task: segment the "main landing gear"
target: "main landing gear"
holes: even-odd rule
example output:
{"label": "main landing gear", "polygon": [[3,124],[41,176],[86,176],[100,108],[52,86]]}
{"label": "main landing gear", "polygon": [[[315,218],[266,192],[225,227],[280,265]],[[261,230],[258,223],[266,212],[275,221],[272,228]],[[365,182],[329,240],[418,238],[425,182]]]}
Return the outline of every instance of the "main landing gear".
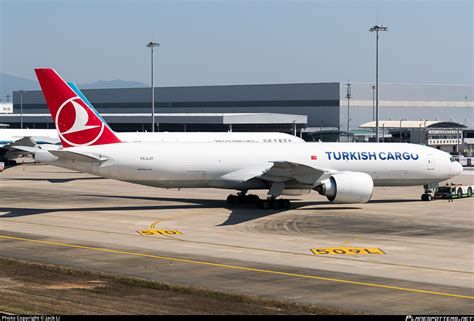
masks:
{"label": "main landing gear", "polygon": [[286,209],[290,208],[291,204],[292,203],[288,200],[284,199],[268,199],[264,200],[259,200],[257,203],[257,207],[261,209],[277,209],[281,208]]}
{"label": "main landing gear", "polygon": [[239,204],[256,203],[258,209],[286,209],[290,208],[291,204],[290,200],[282,199],[278,199],[271,197],[267,199],[262,200],[256,195],[251,194],[247,195],[245,190],[235,195],[229,195],[227,198],[227,202],[234,205]]}
{"label": "main landing gear", "polygon": [[255,203],[259,201],[260,200],[258,196],[256,195],[251,194],[247,195],[246,192],[240,192],[236,195],[232,195],[232,194],[227,197],[227,202],[230,204],[238,204]]}

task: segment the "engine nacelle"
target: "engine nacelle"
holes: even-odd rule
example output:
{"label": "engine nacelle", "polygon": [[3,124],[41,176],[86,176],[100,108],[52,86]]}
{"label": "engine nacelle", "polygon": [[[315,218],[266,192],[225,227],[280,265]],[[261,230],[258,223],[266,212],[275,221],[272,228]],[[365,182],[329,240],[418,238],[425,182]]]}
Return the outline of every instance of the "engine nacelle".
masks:
{"label": "engine nacelle", "polygon": [[320,193],[320,194],[326,196],[329,201],[336,203],[366,203],[372,198],[374,184],[371,176],[365,173],[357,172],[344,172],[342,173],[338,173],[331,176],[327,179],[321,182],[321,184],[314,189]]}

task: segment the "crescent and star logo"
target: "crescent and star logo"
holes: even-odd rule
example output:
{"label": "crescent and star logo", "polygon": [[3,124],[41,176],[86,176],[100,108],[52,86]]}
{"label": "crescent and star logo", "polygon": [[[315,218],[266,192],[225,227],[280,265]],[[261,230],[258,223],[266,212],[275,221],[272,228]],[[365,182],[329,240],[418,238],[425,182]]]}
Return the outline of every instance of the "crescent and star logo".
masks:
{"label": "crescent and star logo", "polygon": [[76,96],[69,99],[62,103],[57,112],[55,121],[60,137],[63,140],[72,146],[78,146],[91,145],[99,139],[104,129],[104,124],[85,104],[80,98]]}

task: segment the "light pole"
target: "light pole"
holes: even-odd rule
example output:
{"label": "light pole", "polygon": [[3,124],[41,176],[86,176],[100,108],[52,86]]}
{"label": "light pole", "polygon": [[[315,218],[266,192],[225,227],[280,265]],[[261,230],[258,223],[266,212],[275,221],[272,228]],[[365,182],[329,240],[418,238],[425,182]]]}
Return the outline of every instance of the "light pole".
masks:
{"label": "light pole", "polygon": [[[468,106],[469,108],[468,100],[468,96],[465,96],[464,99],[465,99],[466,111],[466,119],[470,118],[469,117],[469,110]],[[466,125],[466,122],[465,123]]]}
{"label": "light pole", "polygon": [[375,121],[375,85],[371,85],[372,93],[372,121]]}
{"label": "light pole", "polygon": [[376,86],[375,84],[376,88],[375,87],[376,93],[376,138],[377,144],[379,141],[379,106],[378,85],[378,44],[379,34],[378,36],[379,31],[388,31],[388,28],[381,25],[375,25],[368,30],[371,32],[376,32]]}
{"label": "light pole", "polygon": [[460,145],[461,135],[460,128],[460,124],[458,123],[457,140],[457,149],[458,157],[460,160]]}
{"label": "light pole", "polygon": [[152,132],[156,131],[155,130],[155,116],[154,103],[155,99],[154,98],[154,47],[159,47],[160,44],[155,42],[149,42],[146,46],[146,47],[151,48],[151,87],[152,113]]}
{"label": "light pole", "polygon": [[402,142],[402,121],[406,120],[408,119],[401,119],[400,122],[400,142]]}
{"label": "light pole", "polygon": [[20,97],[20,128],[23,129],[23,97],[24,91],[22,90],[19,91]]}
{"label": "light pole", "polygon": [[346,84],[347,88],[346,90],[347,106],[348,110],[347,115],[347,130],[349,133],[350,127],[350,107],[351,89],[351,85],[348,81]]}

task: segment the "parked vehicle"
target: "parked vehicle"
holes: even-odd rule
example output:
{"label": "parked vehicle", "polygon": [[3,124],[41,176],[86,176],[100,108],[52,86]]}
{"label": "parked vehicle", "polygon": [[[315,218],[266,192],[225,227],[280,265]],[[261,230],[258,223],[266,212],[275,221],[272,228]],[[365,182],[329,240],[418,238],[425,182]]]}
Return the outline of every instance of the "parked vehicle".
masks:
{"label": "parked vehicle", "polygon": [[454,159],[458,162],[464,167],[473,167],[474,165],[474,157],[458,156],[454,156]]}
{"label": "parked vehicle", "polygon": [[473,185],[469,185],[451,184],[452,185],[439,186],[435,191],[434,195],[434,199],[447,199],[449,198],[449,194],[451,191],[452,197],[452,198],[456,198],[458,199],[466,197],[472,197],[474,187]]}

